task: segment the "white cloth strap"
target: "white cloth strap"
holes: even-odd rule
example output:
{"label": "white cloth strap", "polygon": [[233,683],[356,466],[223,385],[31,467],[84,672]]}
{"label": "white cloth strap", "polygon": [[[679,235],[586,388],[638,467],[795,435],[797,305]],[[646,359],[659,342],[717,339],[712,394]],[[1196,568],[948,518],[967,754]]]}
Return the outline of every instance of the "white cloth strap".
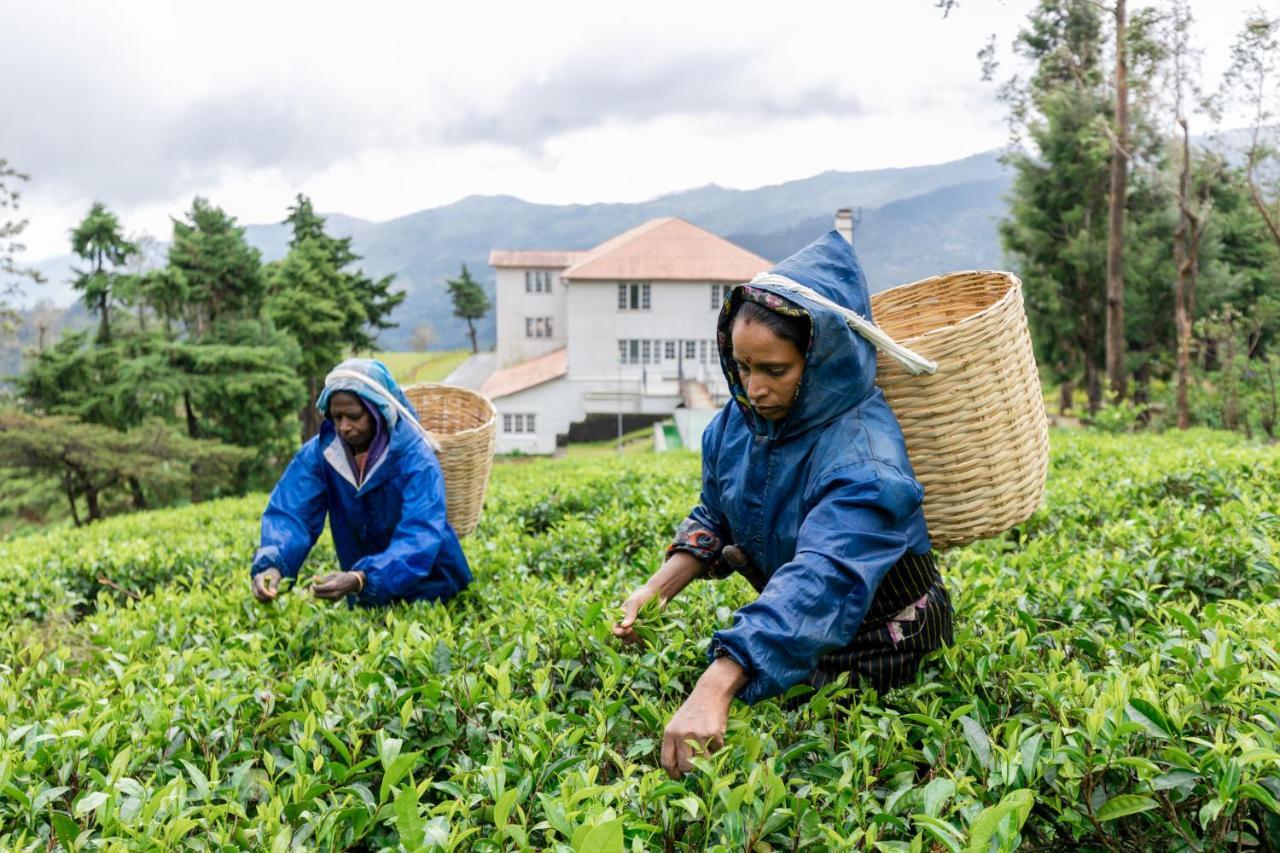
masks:
{"label": "white cloth strap", "polygon": [[786,277],[773,273],[760,273],[752,279],[751,284],[768,285],[798,295],[840,314],[845,320],[850,329],[859,334],[896,361],[912,374],[935,373],[937,369],[936,363],[899,344],[872,322],[854,311],[838,304],[813,290]]}
{"label": "white cloth strap", "polygon": [[332,370],[326,378],[326,388],[332,378],[355,380],[374,392],[391,405],[397,412],[401,418],[409,422],[432,450],[438,454],[441,449],[439,442],[432,433],[420,424],[415,413],[411,412],[387,389],[379,383],[360,373],[349,370]]}

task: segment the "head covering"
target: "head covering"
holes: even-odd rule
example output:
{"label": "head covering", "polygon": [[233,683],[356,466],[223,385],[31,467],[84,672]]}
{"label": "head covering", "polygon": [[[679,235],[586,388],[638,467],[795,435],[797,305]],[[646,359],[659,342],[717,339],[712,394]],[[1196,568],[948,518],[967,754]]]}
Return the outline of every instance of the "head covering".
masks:
{"label": "head covering", "polygon": [[324,417],[329,418],[329,405],[334,392],[343,391],[355,394],[380,413],[389,430],[393,428],[402,415],[407,415],[417,422],[417,412],[397,384],[385,364],[375,359],[353,358],[341,362],[326,377],[324,387],[317,401],[317,408]]}
{"label": "head covering", "polygon": [[[735,287],[724,304],[718,324],[718,340],[722,369],[732,394],[755,433],[772,437],[793,436],[831,421],[870,396],[875,389],[876,367],[876,346],[866,335],[883,339],[883,333],[871,326],[870,296],[865,276],[852,245],[834,229],[749,283]],[[731,329],[738,308],[744,300],[754,302],[769,310],[810,320],[810,335],[803,374],[794,404],[782,421],[774,423],[758,415],[748,399],[732,355]],[[907,352],[891,342],[887,344],[896,351]]]}

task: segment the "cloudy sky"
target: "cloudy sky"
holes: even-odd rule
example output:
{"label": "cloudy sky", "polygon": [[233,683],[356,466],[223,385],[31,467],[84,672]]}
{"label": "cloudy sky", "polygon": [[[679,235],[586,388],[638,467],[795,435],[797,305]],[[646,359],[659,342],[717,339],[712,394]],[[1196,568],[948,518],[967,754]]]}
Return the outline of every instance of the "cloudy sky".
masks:
{"label": "cloudy sky", "polygon": [[[298,190],[310,194],[320,209],[380,220],[476,194],[509,194],[540,202],[632,201],[708,183],[745,188],[800,178],[828,169],[855,170],[946,161],[1002,145],[1007,134],[992,85],[981,83],[975,53],[995,33],[1003,56],[1033,0],[964,0],[945,20],[930,0],[845,0],[841,2],[601,2],[485,3],[83,2],[0,1],[0,156],[32,176],[23,196],[29,262],[67,252],[67,231],[97,198],[118,212],[128,229],[169,237],[169,216],[181,214],[194,194],[206,195],[245,222],[277,221]],[[1210,78],[1225,68],[1230,40],[1254,0],[1191,0]]]}

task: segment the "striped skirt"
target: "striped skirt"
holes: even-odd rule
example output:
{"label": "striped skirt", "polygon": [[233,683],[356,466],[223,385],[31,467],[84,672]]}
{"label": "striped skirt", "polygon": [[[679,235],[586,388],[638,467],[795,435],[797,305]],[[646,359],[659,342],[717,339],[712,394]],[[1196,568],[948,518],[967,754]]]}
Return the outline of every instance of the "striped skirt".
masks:
{"label": "striped skirt", "polygon": [[937,566],[931,551],[918,555],[908,553],[893,566],[883,579],[858,633],[848,646],[822,657],[806,682],[817,689],[834,680],[843,672],[851,672],[850,685],[860,680],[880,692],[908,683],[915,678],[921,660],[928,654],[953,641],[952,605]]}

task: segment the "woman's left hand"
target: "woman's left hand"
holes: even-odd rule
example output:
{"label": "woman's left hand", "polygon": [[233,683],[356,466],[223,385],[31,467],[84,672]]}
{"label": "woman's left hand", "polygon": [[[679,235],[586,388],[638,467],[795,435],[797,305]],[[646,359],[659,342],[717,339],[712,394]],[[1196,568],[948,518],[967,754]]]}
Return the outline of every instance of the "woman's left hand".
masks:
{"label": "woman's left hand", "polygon": [[333,600],[359,592],[363,586],[361,577],[355,572],[332,572],[316,580],[312,588],[313,594],[319,599]]}
{"label": "woman's left hand", "polygon": [[686,701],[671,719],[664,732],[661,754],[661,765],[674,780],[693,770],[691,760],[701,754],[711,755],[723,747],[730,704],[735,692],[748,681],[740,665],[728,658],[719,658],[707,669]]}

